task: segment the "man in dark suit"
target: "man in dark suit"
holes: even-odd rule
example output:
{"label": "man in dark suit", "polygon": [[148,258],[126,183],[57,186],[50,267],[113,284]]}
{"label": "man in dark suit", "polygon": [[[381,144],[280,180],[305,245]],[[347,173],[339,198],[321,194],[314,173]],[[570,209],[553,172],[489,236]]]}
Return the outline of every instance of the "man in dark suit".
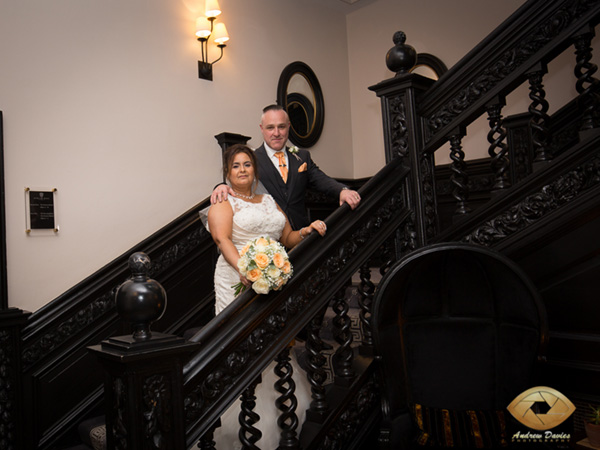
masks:
{"label": "man in dark suit", "polygon": [[[350,189],[326,175],[312,160],[310,153],[306,150],[286,147],[288,139],[290,123],[287,113],[280,105],[271,105],[264,108],[260,123],[260,127],[265,143],[255,150],[259,172],[259,177],[264,186],[287,216],[293,230],[297,230],[308,225],[309,221],[305,205],[305,195],[307,187],[332,197],[339,198],[339,204],[348,203],[352,209],[356,208],[360,201],[360,195],[355,191]],[[225,185],[218,185],[211,196],[211,202],[214,203],[226,200],[227,195],[236,195]]]}

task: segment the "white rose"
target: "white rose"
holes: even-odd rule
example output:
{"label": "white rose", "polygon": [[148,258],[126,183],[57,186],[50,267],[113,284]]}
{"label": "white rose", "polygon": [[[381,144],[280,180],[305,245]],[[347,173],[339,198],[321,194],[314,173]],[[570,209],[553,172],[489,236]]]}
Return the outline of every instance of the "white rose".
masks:
{"label": "white rose", "polygon": [[253,290],[257,293],[260,294],[268,294],[270,289],[269,284],[265,278],[261,277],[259,280],[255,281],[252,285]]}
{"label": "white rose", "polygon": [[267,272],[267,276],[272,279],[276,279],[280,277],[281,273],[281,271],[276,267],[272,266],[268,268]]}
{"label": "white rose", "polygon": [[245,275],[247,270],[246,271],[249,262],[247,257],[245,256],[238,258],[238,260],[237,267],[242,275]]}

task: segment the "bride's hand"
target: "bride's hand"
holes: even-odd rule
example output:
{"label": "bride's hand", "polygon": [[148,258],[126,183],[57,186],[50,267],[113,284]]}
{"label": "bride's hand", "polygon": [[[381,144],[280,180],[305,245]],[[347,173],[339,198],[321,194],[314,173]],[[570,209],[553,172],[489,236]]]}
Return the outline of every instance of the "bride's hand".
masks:
{"label": "bride's hand", "polygon": [[325,236],[327,229],[326,225],[323,221],[319,220],[317,220],[312,222],[309,226],[309,227],[304,228],[303,235],[307,235],[312,233],[313,230],[317,231],[321,236]]}
{"label": "bride's hand", "polygon": [[251,287],[252,286],[252,282],[245,277],[245,276],[240,273],[239,275],[240,279],[240,281],[243,285],[247,287]]}

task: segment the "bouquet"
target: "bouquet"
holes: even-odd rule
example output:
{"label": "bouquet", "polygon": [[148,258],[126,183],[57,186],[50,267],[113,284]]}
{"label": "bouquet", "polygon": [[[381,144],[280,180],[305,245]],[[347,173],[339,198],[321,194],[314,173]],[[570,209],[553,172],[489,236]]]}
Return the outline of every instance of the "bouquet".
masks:
{"label": "bouquet", "polygon": [[[253,290],[259,294],[266,294],[272,290],[280,290],[287,282],[291,277],[293,273],[293,269],[284,247],[279,242],[268,237],[260,237],[248,243],[245,247],[240,250],[240,258],[238,262],[238,268],[241,274],[251,281]],[[244,291],[246,287],[241,282],[231,287],[235,289],[235,296]]]}

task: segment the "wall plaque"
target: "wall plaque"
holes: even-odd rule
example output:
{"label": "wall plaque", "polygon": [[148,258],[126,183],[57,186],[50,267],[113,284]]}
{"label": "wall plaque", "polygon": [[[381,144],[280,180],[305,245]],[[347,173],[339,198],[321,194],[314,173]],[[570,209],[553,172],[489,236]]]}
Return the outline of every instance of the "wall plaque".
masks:
{"label": "wall plaque", "polygon": [[57,188],[43,189],[25,188],[26,214],[26,232],[30,233],[33,231],[50,230],[56,233],[59,229],[56,219],[55,207],[55,203]]}

